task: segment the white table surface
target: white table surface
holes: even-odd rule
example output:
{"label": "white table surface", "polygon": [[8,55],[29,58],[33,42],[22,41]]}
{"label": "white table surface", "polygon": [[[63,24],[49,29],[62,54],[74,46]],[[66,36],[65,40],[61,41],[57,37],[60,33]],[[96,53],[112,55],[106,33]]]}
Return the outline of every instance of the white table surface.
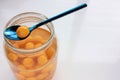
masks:
{"label": "white table surface", "polygon": [[[58,38],[59,45],[58,58],[58,63],[57,70],[55,76],[53,80],[120,80],[120,0],[91,0],[87,3],[89,3],[88,8],[82,10],[53,22],[54,26],[55,26],[56,34]],[[82,2],[83,0],[5,0],[1,0],[0,3],[0,33],[0,45],[1,43],[0,50],[0,80],[15,80],[15,79],[8,64],[4,54],[3,46],[3,34],[2,36],[3,28],[8,20],[17,14],[24,12],[37,12],[42,13],[50,17],[58,13],[73,7],[74,6]],[[85,1],[85,2],[88,0],[84,0]]]}

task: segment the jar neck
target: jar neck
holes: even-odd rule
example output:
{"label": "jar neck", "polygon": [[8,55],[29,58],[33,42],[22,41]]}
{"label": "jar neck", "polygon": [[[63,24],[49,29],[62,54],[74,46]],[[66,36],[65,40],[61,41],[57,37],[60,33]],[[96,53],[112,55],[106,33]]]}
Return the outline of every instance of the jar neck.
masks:
{"label": "jar neck", "polygon": [[[49,46],[53,39],[54,35],[54,28],[52,23],[47,23],[45,26],[47,27],[50,33],[50,36],[48,40],[46,41],[48,42],[46,42],[41,46],[37,48],[28,50],[22,49],[17,48],[12,45],[6,37],[4,37],[4,39],[7,45],[15,51],[22,53],[23,53],[27,54],[37,52],[44,49]],[[27,21],[31,21],[30,20],[30,16],[31,17],[36,19],[33,20],[39,22],[37,21],[42,20],[44,20],[48,18],[43,15],[38,13],[30,12],[26,12],[28,13],[23,13],[16,16],[11,19],[6,26],[6,28],[12,25],[20,24],[21,22],[20,21],[22,21],[22,24],[23,23]],[[25,21],[20,20],[24,18],[24,20]],[[29,16],[29,20],[28,19]],[[32,20],[34,19],[31,19]]]}

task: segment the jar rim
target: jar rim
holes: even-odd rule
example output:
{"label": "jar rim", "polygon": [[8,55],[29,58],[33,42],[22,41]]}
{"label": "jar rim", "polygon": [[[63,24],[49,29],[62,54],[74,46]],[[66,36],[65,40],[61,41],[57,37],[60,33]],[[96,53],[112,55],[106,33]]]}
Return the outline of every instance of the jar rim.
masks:
{"label": "jar rim", "polygon": [[[14,50],[18,52],[20,52],[24,54],[25,53],[29,54],[30,53],[36,52],[40,50],[42,50],[48,46],[51,42],[53,40],[54,32],[54,27],[52,23],[53,22],[48,22],[50,23],[45,24],[49,29],[51,34],[50,35],[49,39],[45,42],[47,43],[45,43],[41,46],[40,47],[28,50],[22,49],[17,48],[13,46],[5,36],[4,37],[5,42],[7,43],[9,47],[10,47]],[[12,23],[13,23],[12,21],[15,20],[14,23],[15,22],[16,20],[15,21],[16,18],[21,19],[18,17],[23,16],[28,15],[26,16],[31,15],[35,16],[35,15],[39,18],[43,20],[45,19],[49,19],[46,17],[46,16],[40,13],[32,12],[25,12],[20,14],[19,14],[10,19],[6,25],[5,28],[7,27]],[[4,30],[5,30],[5,29],[4,28]],[[43,19],[43,18],[44,18],[44,19]]]}

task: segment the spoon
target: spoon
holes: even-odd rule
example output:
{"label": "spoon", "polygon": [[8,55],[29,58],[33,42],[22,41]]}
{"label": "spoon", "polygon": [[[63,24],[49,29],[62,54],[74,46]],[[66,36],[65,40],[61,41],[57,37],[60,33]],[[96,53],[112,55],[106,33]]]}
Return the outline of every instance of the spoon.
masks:
{"label": "spoon", "polygon": [[18,27],[20,27],[20,25],[14,25],[9,27],[5,29],[4,33],[3,33],[5,37],[11,40],[22,40],[28,37],[29,35],[32,31],[40,26],[41,26],[47,23],[55,20],[69,14],[76,11],[81,9],[87,7],[87,4],[85,3],[82,4],[77,6],[71,9],[61,13],[46,20],[44,20],[37,24],[29,28],[27,29],[29,29],[29,33],[26,37],[22,38],[18,37],[17,32],[16,34],[16,29],[17,31]]}

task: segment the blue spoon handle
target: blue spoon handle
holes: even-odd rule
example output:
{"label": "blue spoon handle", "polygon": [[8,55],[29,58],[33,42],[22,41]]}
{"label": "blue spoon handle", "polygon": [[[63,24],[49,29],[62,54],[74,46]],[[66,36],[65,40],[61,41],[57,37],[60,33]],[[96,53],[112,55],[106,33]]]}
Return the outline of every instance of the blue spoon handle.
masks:
{"label": "blue spoon handle", "polygon": [[78,6],[64,12],[50,18],[46,20],[44,20],[30,28],[30,32],[31,31],[36,28],[49,22],[53,21],[66,15],[81,9],[87,7],[87,4],[85,3],[83,4],[82,4]]}

